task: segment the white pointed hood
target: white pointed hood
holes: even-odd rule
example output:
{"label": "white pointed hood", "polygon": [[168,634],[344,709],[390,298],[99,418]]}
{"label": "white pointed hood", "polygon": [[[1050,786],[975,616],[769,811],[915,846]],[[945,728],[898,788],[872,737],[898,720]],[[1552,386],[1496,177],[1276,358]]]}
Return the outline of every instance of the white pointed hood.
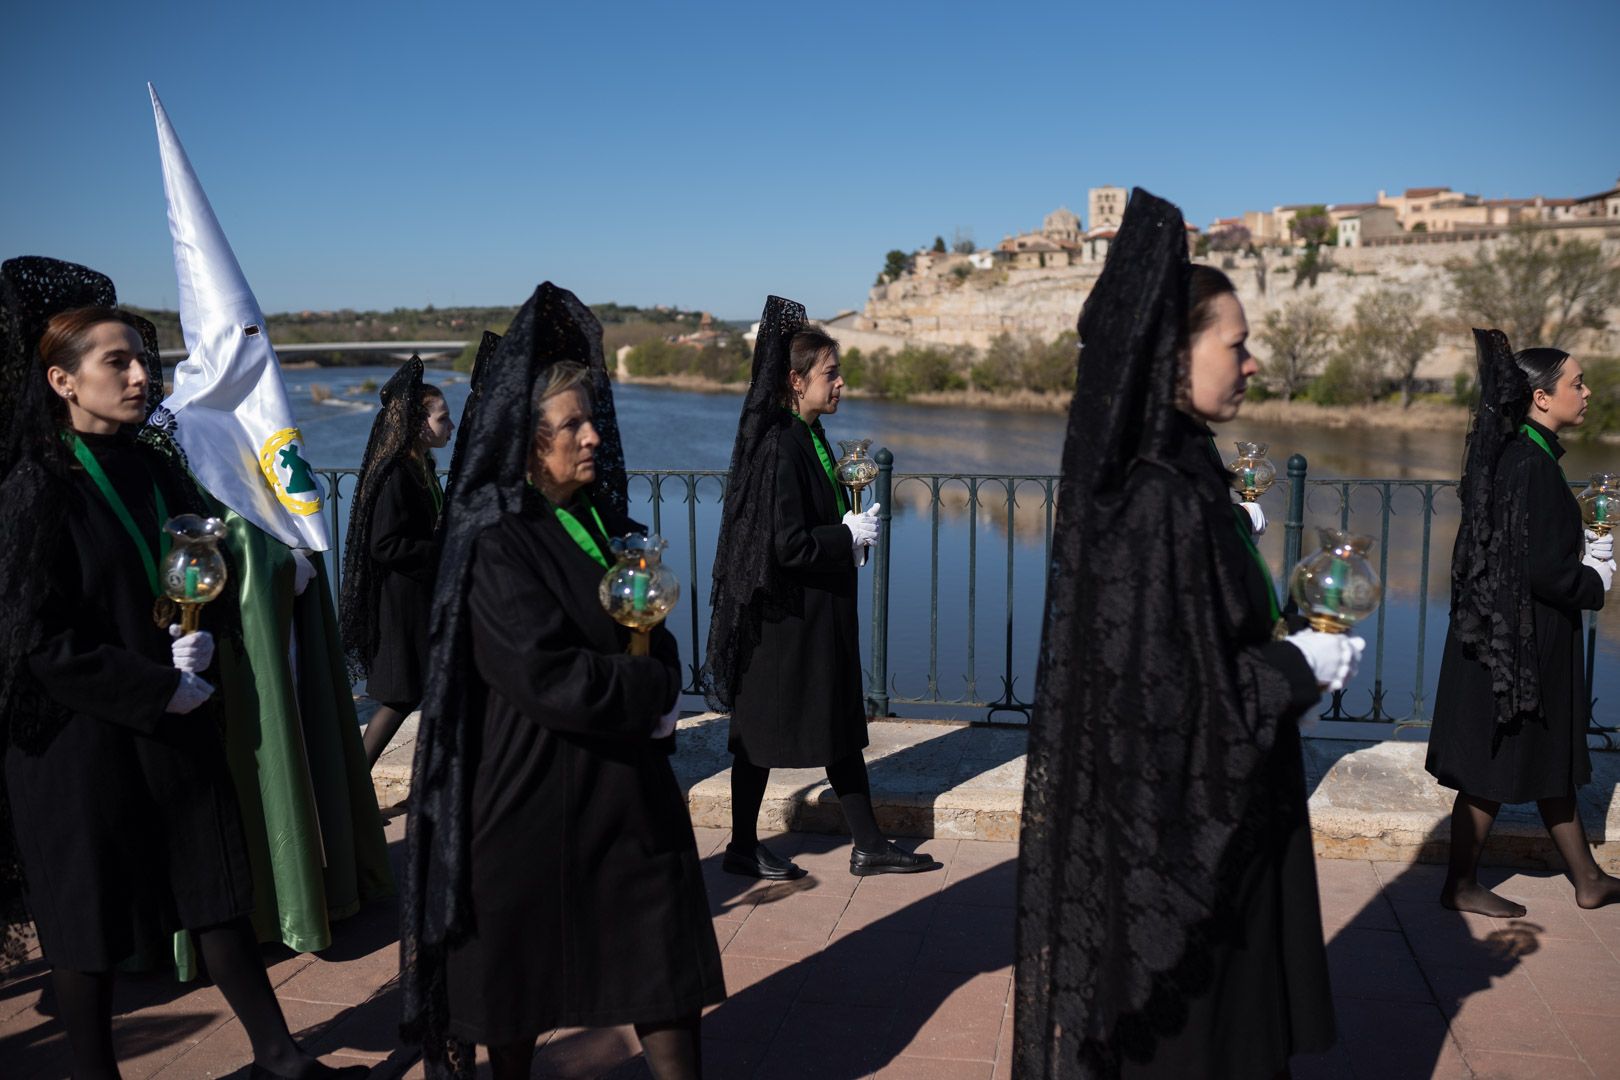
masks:
{"label": "white pointed hood", "polygon": [[290,546],[323,551],[330,548],[320,480],[307,460],[261,311],[156,92],[149,84],[157,131],[178,284],[180,317],[189,356],[173,370],[173,389],[154,421],[171,428],[197,479],[219,501]]}

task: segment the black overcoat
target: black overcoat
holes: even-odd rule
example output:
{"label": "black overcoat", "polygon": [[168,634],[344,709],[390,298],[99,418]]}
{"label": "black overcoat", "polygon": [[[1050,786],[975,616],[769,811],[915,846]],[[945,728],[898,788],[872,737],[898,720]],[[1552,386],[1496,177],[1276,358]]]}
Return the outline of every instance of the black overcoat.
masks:
{"label": "black overcoat", "polygon": [[[676,640],[662,627],[653,632],[652,657],[627,655],[628,634],[600,606],[596,590],[605,570],[573,541],[541,498],[531,493],[521,513],[506,515],[476,541],[468,599],[474,663],[487,688],[471,785],[473,936],[447,956],[451,1032],[460,1039],[488,1044],[517,1041],[560,1026],[597,1026],[672,1020],[724,999],[723,979],[690,819],[669,759],[675,741],[648,738],[661,716],[676,703],[682,683]],[[608,530],[618,536],[640,529],[604,507],[599,510]],[[595,533],[588,510],[575,515]]]}
{"label": "black overcoat", "polygon": [[1525,576],[1532,590],[1540,700],[1539,714],[1498,725],[1489,671],[1448,632],[1437,687],[1426,768],[1442,784],[1479,798],[1513,804],[1568,795],[1591,778],[1591,765],[1585,737],[1590,711],[1585,688],[1581,611],[1602,609],[1605,595],[1598,572],[1582,564],[1584,542],[1580,508],[1556,461],[1565,453],[1555,434],[1537,426],[1553,452],[1551,456],[1521,432],[1504,447],[1497,473],[1497,490],[1521,492],[1523,499],[1497,499],[1499,528],[1527,528],[1529,562]]}
{"label": "black overcoat", "polygon": [[864,748],[868,742],[862,684],[857,601],[858,571],[855,567],[850,530],[842,524],[835,492],[817,455],[810,426],[796,420],[780,431],[776,475],[773,552],[776,565],[793,584],[796,611],[762,620],[761,637],[742,669],[735,689],[730,731],[730,750],[766,767],[824,767]]}
{"label": "black overcoat", "polygon": [[423,697],[427,662],[429,620],[438,556],[435,530],[439,511],[419,461],[406,456],[393,468],[378,496],[372,515],[369,553],[381,578],[378,588],[377,646],[368,666],[367,694],[378,702],[409,712]]}
{"label": "black overcoat", "polygon": [[[53,724],[32,745],[8,745],[5,766],[15,828],[28,886],[28,903],[49,962],[70,970],[107,971],[134,954],[138,943],[180,928],[199,929],[227,921],[251,911],[251,882],[237,801],[226,764],[218,710],[212,702],[184,716],[164,711],[179,682],[166,631],[154,625],[151,588],[135,544],[88,476],[76,470],[65,535],[51,566],[43,640],[26,660],[35,690],[64,710],[59,727]],[[158,524],[152,485],[158,482],[171,512],[190,501],[180,486],[189,482],[126,436],[83,436],[144,535],[156,540]]]}

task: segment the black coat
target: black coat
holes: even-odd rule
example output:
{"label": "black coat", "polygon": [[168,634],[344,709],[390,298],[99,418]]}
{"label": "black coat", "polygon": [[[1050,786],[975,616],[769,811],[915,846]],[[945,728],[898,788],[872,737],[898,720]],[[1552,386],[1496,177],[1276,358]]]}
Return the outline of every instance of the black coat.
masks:
{"label": "black coat", "polygon": [[378,702],[408,711],[422,699],[427,661],[429,621],[438,556],[435,534],[438,510],[419,463],[409,458],[401,460],[389,475],[373,509],[369,553],[382,577],[378,588],[377,647],[368,667],[367,694]]}
{"label": "black coat", "polygon": [[858,571],[855,567],[850,530],[843,524],[833,488],[815,450],[810,427],[795,420],[780,434],[776,478],[773,553],[777,565],[799,588],[799,610],[784,617],[763,619],[760,638],[737,681],[730,725],[730,750],[768,768],[826,766],[864,748],[868,742],[863,694],[857,602]]}
{"label": "black coat", "polygon": [[[60,728],[41,745],[8,746],[5,765],[16,834],[29,888],[29,903],[47,959],[66,969],[102,972],[132,955],[138,943],[180,928],[202,928],[230,920],[251,910],[251,881],[236,797],[226,765],[218,712],[213,701],[182,717],[164,711],[180,680],[171,663],[169,636],[154,624],[152,591],[135,544],[86,473],[78,472],[65,535],[51,566],[44,639],[26,661],[37,691],[66,710]],[[184,479],[126,437],[84,437],[144,535],[156,539],[159,524],[152,489],[156,479],[170,508],[185,505]]]}
{"label": "black coat", "polygon": [[[648,735],[678,698],[682,682],[676,642],[663,627],[653,631],[652,657],[627,655],[628,634],[601,609],[596,590],[605,570],[573,542],[544,501],[533,495],[520,514],[509,514],[479,537],[473,558],[469,602],[473,657],[487,694],[471,786],[473,937],[449,953],[447,969],[452,1034],[481,1044],[515,1041],[560,1026],[592,1026],[672,1020],[724,999],[723,979],[689,815],[669,760],[674,739],[655,742]],[[619,536],[638,527],[602,508],[608,530]]]}
{"label": "black coat", "polygon": [[[1504,507],[1523,506],[1523,522],[1502,521],[1500,526],[1529,529],[1527,578],[1532,592],[1540,700],[1539,715],[1498,725],[1489,672],[1448,631],[1436,693],[1426,768],[1444,785],[1486,800],[1515,803],[1568,795],[1591,778],[1591,765],[1585,737],[1590,711],[1585,688],[1581,611],[1602,609],[1605,595],[1598,573],[1583,565],[1584,543],[1580,509],[1555,459],[1521,433],[1504,447],[1497,473],[1498,489],[1523,492],[1523,500],[1502,500]],[[1540,429],[1557,457],[1565,453],[1555,434]]]}

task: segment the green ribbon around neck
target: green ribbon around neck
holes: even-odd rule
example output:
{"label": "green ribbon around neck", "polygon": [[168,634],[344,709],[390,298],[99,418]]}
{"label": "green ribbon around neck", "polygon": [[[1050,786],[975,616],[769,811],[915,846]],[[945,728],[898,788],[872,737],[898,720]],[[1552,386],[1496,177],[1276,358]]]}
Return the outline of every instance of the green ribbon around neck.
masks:
{"label": "green ribbon around neck", "polygon": [[[600,546],[574,514],[559,505],[554,507],[554,515],[577,545],[604,568],[609,567],[609,561]],[[607,531],[595,507],[586,504],[603,538],[607,536]]]}
{"label": "green ribbon around neck", "polygon": [[436,518],[443,512],[444,494],[432,465],[423,457],[420,462],[426,484],[434,504]]}
{"label": "green ribbon around neck", "polygon": [[[1518,430],[1537,445],[1557,464],[1558,458],[1542,434],[1528,423],[1523,423]],[[1567,480],[1561,465],[1559,465],[1560,474]]]}
{"label": "green ribbon around neck", "polygon": [[829,450],[824,444],[824,440],[811,423],[807,421],[799,414],[795,412],[791,414],[808,429],[819,459],[829,482],[833,489],[837,508],[841,517],[848,509],[842,487],[837,481],[836,472]]}
{"label": "green ribbon around neck", "polygon": [[154,599],[162,594],[158,565],[160,559],[167,555],[170,545],[168,535],[162,531],[162,525],[168,518],[166,503],[157,484],[153,483],[153,493],[159,528],[159,542],[156,551],[142,533],[124,502],[115,489],[98,461],[83,440],[75,433],[68,433],[73,453],[133,541],[142,561]]}

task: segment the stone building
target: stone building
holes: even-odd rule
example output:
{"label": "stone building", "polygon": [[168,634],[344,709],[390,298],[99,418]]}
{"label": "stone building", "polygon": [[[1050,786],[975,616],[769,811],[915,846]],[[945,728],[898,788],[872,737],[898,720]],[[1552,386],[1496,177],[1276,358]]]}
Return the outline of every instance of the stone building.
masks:
{"label": "stone building", "polygon": [[1103,186],[1090,189],[1088,195],[1088,216],[1091,231],[1117,229],[1122,221],[1128,195],[1126,188],[1116,186]]}
{"label": "stone building", "polygon": [[1620,178],[1617,178],[1615,187],[1607,191],[1576,199],[1571,201],[1571,217],[1582,219],[1596,218],[1616,220],[1620,220]]}
{"label": "stone building", "polygon": [[1061,206],[1056,210],[1044,217],[1041,234],[1049,239],[1059,243],[1067,242],[1076,243],[1080,240],[1083,233],[1080,218],[1065,207]]}
{"label": "stone building", "polygon": [[1363,246],[1366,241],[1400,234],[1402,230],[1396,218],[1395,210],[1391,207],[1366,204],[1360,209],[1337,219],[1338,238],[1337,245],[1342,248],[1354,248]]}

